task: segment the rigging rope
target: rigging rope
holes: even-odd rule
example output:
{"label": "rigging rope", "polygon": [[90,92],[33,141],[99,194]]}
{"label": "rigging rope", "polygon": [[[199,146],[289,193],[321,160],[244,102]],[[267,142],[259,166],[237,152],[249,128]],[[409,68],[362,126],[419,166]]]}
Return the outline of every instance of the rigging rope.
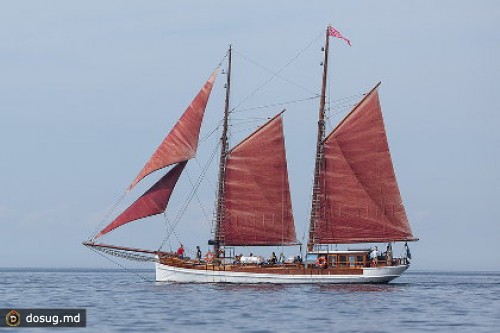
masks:
{"label": "rigging rope", "polygon": [[90,249],[99,255],[106,259],[130,273],[139,277],[147,282],[154,282],[154,281],[147,278],[130,269],[123,265],[113,260],[107,256],[103,253],[91,247],[89,247]]}
{"label": "rigging rope", "polygon": [[[214,184],[210,181],[210,178],[207,178],[207,182],[211,188],[213,193],[216,193],[216,189]],[[203,170],[203,168],[200,163],[197,157],[195,157],[195,161],[198,166],[200,170]]]}
{"label": "rigging rope", "polygon": [[229,50],[227,51],[226,52],[224,56],[220,61],[216,68],[216,69],[222,66],[222,65],[224,61],[228,56],[229,54]]}
{"label": "rigging rope", "polygon": [[353,106],[353,102],[355,101],[354,105],[356,105],[359,101],[361,99],[360,96],[365,96],[365,94],[357,94],[341,99],[332,101],[334,102],[332,103],[328,103],[328,109],[326,110],[343,108]]}
{"label": "rigging rope", "polygon": [[220,120],[218,124],[215,128],[214,130],[213,130],[209,133],[203,137],[199,140],[200,143],[204,142],[204,141],[209,139],[213,133],[214,133],[219,129],[222,124],[223,120]]}
{"label": "rigging rope", "polygon": [[127,190],[123,192],[119,199],[117,201],[105,215],[100,222],[93,230],[91,234],[89,236],[89,240],[94,240],[96,235],[104,224],[109,218],[109,216],[113,213],[124,198],[129,191]]}
{"label": "rigging rope", "polygon": [[[332,102],[328,101],[328,107],[324,110],[328,113],[324,116],[328,122],[329,127],[332,128],[334,127],[331,121],[334,116],[347,112],[351,111],[358,103],[361,96],[365,96],[367,94],[356,94],[341,99],[335,100]],[[353,101],[357,101],[354,104]],[[336,112],[332,112],[333,109]]]}
{"label": "rigging rope", "polygon": [[[284,79],[279,74],[282,72],[299,57],[315,42],[324,34],[322,32],[314,39],[304,48],[300,51],[289,61],[281,68],[276,72],[270,71],[266,69],[268,71],[272,73],[272,75],[243,99],[243,100],[230,110],[232,111],[236,109],[244,103],[253,96],[265,86],[275,78],[278,77]],[[240,53],[241,52],[234,51],[244,58],[247,58]],[[311,92],[306,87],[305,89]]]}
{"label": "rigging rope", "polygon": [[238,131],[233,131],[232,134],[244,133],[245,132],[252,132],[259,128],[259,127],[260,126],[256,125],[252,127],[249,127],[237,130]]}
{"label": "rigging rope", "polygon": [[270,118],[260,118],[258,119],[252,119],[244,120],[242,119],[232,123],[232,124],[228,126],[237,127],[244,125],[248,125],[257,124],[256,126],[259,126],[264,120],[268,120]]}
{"label": "rigging rope", "polygon": [[[195,196],[200,206],[209,228],[211,228],[210,220],[211,222],[211,220],[208,215],[205,208],[202,203],[200,198],[196,191],[195,194]],[[189,170],[186,170],[189,182],[192,187],[194,186],[194,184],[188,171]]]}
{"label": "rigging rope", "polygon": [[276,73],[260,64],[250,59],[242,54],[241,52],[235,51],[235,53],[238,53],[241,57],[254,65],[259,68],[273,75],[273,78],[276,77],[281,79],[305,91],[306,92],[315,94],[315,92],[295,82],[280,75],[279,74],[279,73],[292,63],[295,60],[299,57],[301,53],[305,51],[310,45],[308,45],[308,47],[302,51],[294,58],[282,69]]}
{"label": "rigging rope", "polygon": [[296,100],[288,101],[272,104],[271,104],[243,109],[234,110],[231,112],[236,113],[250,111],[266,108],[287,105],[311,100],[316,99],[320,97],[319,95],[314,95],[314,96]]}
{"label": "rigging rope", "polygon": [[[170,220],[165,211],[163,214],[165,221],[165,233],[168,233],[169,231],[169,226]],[[181,243],[180,239],[175,231],[176,230],[172,230],[172,232],[174,235],[178,243]],[[172,251],[172,247],[169,241],[169,250]]]}
{"label": "rigging rope", "polygon": [[164,238],[158,250],[159,251],[161,250],[174,231],[176,226],[177,226],[184,214],[191,201],[202,182],[207,171],[216,154],[217,151],[220,144],[218,144],[213,151],[209,159],[202,172],[198,178],[194,188],[193,188],[184,204],[179,211],[178,211],[170,229],[166,236]]}

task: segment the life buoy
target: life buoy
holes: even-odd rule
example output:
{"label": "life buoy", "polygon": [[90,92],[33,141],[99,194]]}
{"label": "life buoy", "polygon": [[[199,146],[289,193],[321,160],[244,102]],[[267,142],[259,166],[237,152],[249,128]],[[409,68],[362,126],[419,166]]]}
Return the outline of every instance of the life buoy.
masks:
{"label": "life buoy", "polygon": [[215,258],[214,253],[213,253],[210,251],[206,253],[205,260],[208,264],[209,263],[213,262],[214,258]]}
{"label": "life buoy", "polygon": [[326,268],[327,264],[327,261],[325,257],[321,256],[322,257],[318,257],[317,261],[317,265],[322,268]]}

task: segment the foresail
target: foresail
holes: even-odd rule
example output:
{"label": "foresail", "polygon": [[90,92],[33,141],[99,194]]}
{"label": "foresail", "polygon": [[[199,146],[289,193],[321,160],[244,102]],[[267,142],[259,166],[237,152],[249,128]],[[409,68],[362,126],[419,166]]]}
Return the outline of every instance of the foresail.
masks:
{"label": "foresail", "polygon": [[315,228],[315,243],[326,244],[368,242],[382,242],[414,239],[401,198],[389,150],[377,89],[373,89],[324,141],[324,161],[320,173],[320,201],[317,224]]}
{"label": "foresail", "polygon": [[158,214],[163,213],[165,210],[173,190],[187,162],[188,161],[183,161],[175,166],[146,192],[133,203],[120,215],[100,232],[98,234],[95,238],[98,238],[111,231],[123,225],[136,220]]}
{"label": "foresail", "polygon": [[229,152],[227,156],[224,184],[224,214],[221,225],[221,241],[226,245],[234,246],[239,245],[266,245],[297,244],[289,188],[282,120],[281,114],[279,114],[257,130]]}
{"label": "foresail", "polygon": [[199,133],[205,110],[218,70],[215,70],[211,76],[189,106],[176,124],[150,158],[128,189],[131,190],[138,182],[151,173],[155,171],[170,165],[191,159],[195,156],[199,138]]}

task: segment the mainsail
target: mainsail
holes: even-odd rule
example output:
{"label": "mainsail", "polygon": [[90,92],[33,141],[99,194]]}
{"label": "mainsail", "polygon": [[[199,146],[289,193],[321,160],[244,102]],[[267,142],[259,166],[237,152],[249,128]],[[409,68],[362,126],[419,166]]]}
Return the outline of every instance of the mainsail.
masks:
{"label": "mainsail", "polygon": [[282,118],[280,113],[227,153],[224,183],[224,214],[220,228],[221,233],[220,240],[224,245],[235,246],[297,244],[289,188]]}
{"label": "mainsail", "polygon": [[170,165],[191,159],[195,155],[198,143],[200,129],[206,107],[218,70],[217,68],[213,73],[173,128],[153,154],[127,190],[131,190],[138,182],[151,173],[155,171]]}
{"label": "mainsail", "polygon": [[187,160],[178,164],[174,167],[164,176],[147,191],[133,203],[120,215],[100,232],[95,238],[98,238],[107,233],[123,225],[136,220],[150,216],[162,213],[165,211],[167,205],[173,190],[187,162]]}
{"label": "mainsail", "polygon": [[320,169],[318,218],[314,230],[314,239],[316,244],[327,244],[369,242],[380,242],[412,240],[413,236],[401,198],[391,159],[377,91],[377,86],[357,105],[324,141],[324,158]]}

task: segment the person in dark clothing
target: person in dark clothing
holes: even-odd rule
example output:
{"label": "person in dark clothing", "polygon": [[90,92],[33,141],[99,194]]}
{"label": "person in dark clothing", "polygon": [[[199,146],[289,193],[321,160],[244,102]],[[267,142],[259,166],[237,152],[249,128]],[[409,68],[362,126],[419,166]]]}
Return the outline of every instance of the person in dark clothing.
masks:
{"label": "person in dark clothing", "polygon": [[201,250],[199,246],[196,246],[196,250],[197,250],[196,255],[196,259],[199,263],[201,260],[202,254]]}
{"label": "person in dark clothing", "polygon": [[275,252],[272,252],[272,254],[268,261],[269,264],[274,264],[272,265],[276,264],[277,260],[277,258]]}

